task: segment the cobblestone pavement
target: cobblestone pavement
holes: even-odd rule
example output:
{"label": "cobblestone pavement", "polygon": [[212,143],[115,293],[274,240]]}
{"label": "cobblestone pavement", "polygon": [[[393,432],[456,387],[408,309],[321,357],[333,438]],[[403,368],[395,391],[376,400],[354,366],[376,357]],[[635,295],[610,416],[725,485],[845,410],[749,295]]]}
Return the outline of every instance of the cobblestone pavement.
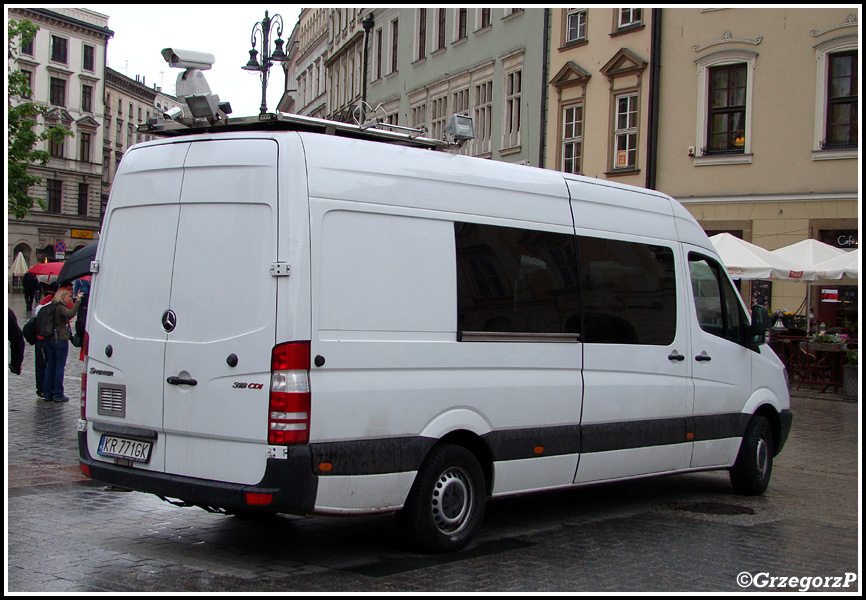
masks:
{"label": "cobblestone pavement", "polygon": [[[83,477],[77,469],[76,432],[81,364],[71,351],[65,380],[69,404],[44,403],[34,396],[32,348],[28,346],[24,374],[7,378],[7,592],[193,592],[198,591],[455,592],[688,591],[729,592],[746,591],[791,592],[803,589],[805,582],[770,578],[808,577],[805,588],[855,593],[861,590],[859,544],[859,404],[800,394],[794,398],[795,425],[784,452],[777,458],[770,489],[760,498],[734,495],[725,472],[670,476],[491,501],[479,537],[465,551],[445,556],[427,556],[403,550],[392,515],[342,519],[277,517],[262,523],[170,505],[151,495],[113,490]],[[21,295],[12,295],[9,300],[22,325],[25,320]]]}

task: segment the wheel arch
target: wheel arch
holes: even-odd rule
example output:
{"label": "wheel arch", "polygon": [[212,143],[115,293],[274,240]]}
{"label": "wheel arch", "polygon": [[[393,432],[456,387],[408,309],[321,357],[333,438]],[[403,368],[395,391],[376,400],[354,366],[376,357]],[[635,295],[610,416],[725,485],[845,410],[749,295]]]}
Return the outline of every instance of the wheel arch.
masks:
{"label": "wheel arch", "polygon": [[488,496],[492,493],[493,485],[493,457],[492,452],[487,443],[482,437],[471,431],[465,430],[457,430],[448,433],[440,438],[439,443],[445,443],[452,444],[464,447],[473,454],[478,461],[484,475],[486,492]]}

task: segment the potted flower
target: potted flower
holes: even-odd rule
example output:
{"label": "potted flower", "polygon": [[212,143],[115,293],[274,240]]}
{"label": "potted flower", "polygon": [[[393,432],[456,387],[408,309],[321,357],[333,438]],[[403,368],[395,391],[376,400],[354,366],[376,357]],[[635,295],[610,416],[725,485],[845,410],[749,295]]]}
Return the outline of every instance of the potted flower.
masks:
{"label": "potted flower", "polygon": [[836,351],[842,350],[847,340],[847,335],[843,334],[821,332],[811,337],[810,344],[815,350]]}
{"label": "potted flower", "polygon": [[843,397],[847,400],[858,400],[858,350],[848,350],[846,358],[846,363],[843,367]]}

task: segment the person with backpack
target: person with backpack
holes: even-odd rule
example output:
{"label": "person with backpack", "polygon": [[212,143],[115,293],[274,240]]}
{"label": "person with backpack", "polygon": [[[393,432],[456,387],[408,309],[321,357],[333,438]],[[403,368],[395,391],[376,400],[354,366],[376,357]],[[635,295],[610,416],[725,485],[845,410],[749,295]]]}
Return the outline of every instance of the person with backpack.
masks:
{"label": "person with backpack", "polygon": [[[39,314],[45,306],[49,305],[53,299],[54,291],[45,291],[45,295],[36,307],[34,312],[33,323],[34,347],[35,377],[37,398],[45,399],[43,387],[46,360],[45,347],[45,339],[38,334],[36,323]],[[30,325],[29,323],[24,326],[26,331]]]}
{"label": "person with backpack", "polygon": [[[46,360],[43,387],[45,401],[52,402],[69,402],[64,393],[63,382],[70,338],[70,331],[69,322],[76,315],[81,304],[83,293],[79,292],[74,304],[69,307],[72,297],[72,287],[66,286],[58,289],[51,303],[43,307],[37,315],[37,333],[44,338]],[[50,332],[40,324],[46,320],[40,317],[46,310],[52,315],[53,335],[44,335]]]}

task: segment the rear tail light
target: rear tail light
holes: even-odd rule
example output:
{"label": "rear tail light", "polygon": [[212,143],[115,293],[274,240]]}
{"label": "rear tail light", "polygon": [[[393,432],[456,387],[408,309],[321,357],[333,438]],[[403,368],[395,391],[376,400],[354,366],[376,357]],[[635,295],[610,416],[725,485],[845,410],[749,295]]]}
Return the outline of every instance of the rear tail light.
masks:
{"label": "rear tail light", "polygon": [[284,343],[275,346],[272,353],[271,380],[269,399],[268,443],[275,445],[304,444],[309,442],[310,409],[311,397],[309,380],[310,364],[310,341]]}

